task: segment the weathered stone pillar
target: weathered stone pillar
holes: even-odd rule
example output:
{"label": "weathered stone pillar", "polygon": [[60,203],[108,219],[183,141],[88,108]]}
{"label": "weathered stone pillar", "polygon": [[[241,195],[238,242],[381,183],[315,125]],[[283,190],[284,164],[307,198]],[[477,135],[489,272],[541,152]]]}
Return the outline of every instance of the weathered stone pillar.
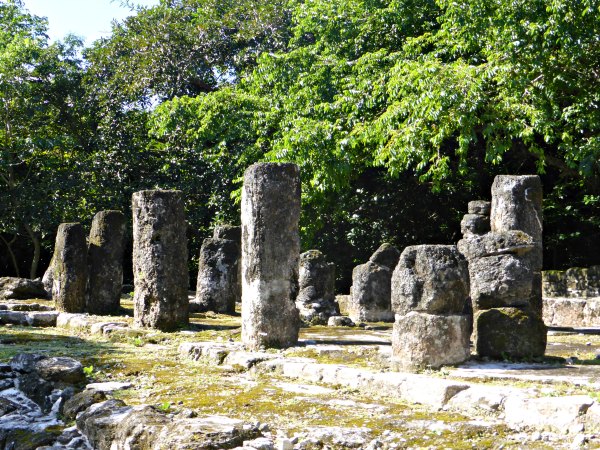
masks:
{"label": "weathered stone pillar", "polygon": [[94,217],[88,241],[88,266],[89,276],[87,294],[87,313],[103,315],[117,314],[119,310],[123,276],[123,262],[125,227],[125,217],[121,211],[99,211]]}
{"label": "weathered stone pillar", "polygon": [[353,321],[358,323],[363,321],[374,322],[391,322],[395,319],[391,306],[391,282],[392,274],[400,256],[400,251],[390,244],[384,242],[376,251],[366,263],[356,266],[352,273],[352,283],[348,308],[348,314]]}
{"label": "weathered stone pillar", "polygon": [[392,337],[392,365],[399,370],[415,371],[427,368],[438,368],[443,365],[456,364],[464,361],[469,358],[470,317],[462,313],[469,296],[469,279],[467,263],[455,246],[445,245],[421,245],[407,247],[402,253],[392,276],[392,307],[396,315]]}
{"label": "weathered stone pillar", "polygon": [[339,315],[340,311],[335,299],[335,265],[332,263],[328,263],[323,253],[318,250],[310,250],[300,255],[299,274],[299,292],[296,302],[302,320],[308,324],[317,325],[327,325],[329,317]]}
{"label": "weathered stone pillar", "polygon": [[80,223],[62,223],[58,228],[52,262],[53,272],[52,297],[58,311],[73,313],[80,313],[85,311],[85,295],[87,279],[87,248],[85,232]]}
{"label": "weathered stone pillar", "polygon": [[257,349],[261,347],[288,347],[297,343],[300,322],[295,303],[298,287],[298,268],[300,248],[299,231],[298,227],[300,214],[300,187],[299,168],[294,164],[263,163],[250,166],[245,172],[241,206],[242,244],[242,343],[250,349]]}
{"label": "weathered stone pillar", "polygon": [[187,263],[187,250],[186,225],[182,191],[154,190],[147,190],[134,193],[132,199],[133,227],[133,248],[134,296],[134,319],[136,326],[157,328],[164,331],[169,331],[188,324],[189,319],[188,288],[189,279]]}
{"label": "weathered stone pillar", "polygon": [[530,266],[533,275],[532,290],[529,302],[531,310],[542,317],[543,302],[542,297],[542,283],[543,247],[542,238],[543,224],[542,201],[543,194],[541,181],[538,175],[500,175],[495,177],[492,187],[492,198],[490,222],[492,232],[500,232],[512,230],[521,230],[533,238],[534,248],[526,256],[526,260]]}
{"label": "weathered stone pillar", "polygon": [[240,251],[238,244],[234,240],[214,238],[204,239],[200,250],[199,259],[199,267],[195,301],[195,305],[198,311],[214,311],[220,313],[231,314],[235,312],[235,303],[241,301],[241,285],[239,277]]}

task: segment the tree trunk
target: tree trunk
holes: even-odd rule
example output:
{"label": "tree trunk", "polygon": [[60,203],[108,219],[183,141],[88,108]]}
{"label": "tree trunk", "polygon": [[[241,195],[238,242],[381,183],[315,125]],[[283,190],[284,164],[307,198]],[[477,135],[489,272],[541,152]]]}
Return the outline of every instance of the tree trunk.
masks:
{"label": "tree trunk", "polygon": [[11,241],[7,241],[4,237],[0,235],[0,239],[3,241],[6,246],[9,255],[14,268],[16,277],[20,277],[20,273],[18,264],[15,256],[11,246],[15,241],[17,236],[18,235],[14,235],[13,239]]}
{"label": "tree trunk", "polygon": [[30,269],[30,278],[35,280],[36,276],[40,258],[41,250],[41,246],[39,236],[33,231],[28,223],[22,222],[23,226],[30,238],[33,244],[34,248],[34,253]]}

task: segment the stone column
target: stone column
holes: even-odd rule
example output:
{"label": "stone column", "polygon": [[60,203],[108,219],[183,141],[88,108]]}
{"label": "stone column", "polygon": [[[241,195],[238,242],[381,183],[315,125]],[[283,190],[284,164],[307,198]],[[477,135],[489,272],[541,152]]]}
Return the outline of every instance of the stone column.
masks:
{"label": "stone column", "polygon": [[220,313],[231,314],[235,312],[235,303],[241,300],[241,286],[239,278],[240,250],[237,242],[227,239],[209,238],[204,240],[200,250],[199,259],[199,267],[196,291],[195,306],[198,311],[212,311]]}
{"label": "stone column", "polygon": [[87,311],[91,314],[106,315],[119,313],[123,274],[123,262],[125,227],[125,217],[121,211],[99,211],[94,217],[88,241],[88,265],[89,277],[87,293]]}
{"label": "stone column", "polygon": [[400,256],[399,250],[390,244],[384,242],[375,252],[366,263],[356,266],[352,273],[352,283],[348,308],[348,314],[354,322],[391,322],[395,319],[391,306],[391,282],[392,274]]}
{"label": "stone column", "polygon": [[427,368],[435,369],[444,365],[457,364],[469,358],[470,317],[463,313],[469,294],[469,279],[467,263],[455,246],[445,245],[421,245],[407,247],[402,253],[392,276],[392,307],[395,313],[395,320],[392,337],[392,365],[399,370],[416,371]]}
{"label": "stone column", "polygon": [[299,274],[299,292],[296,302],[302,321],[314,325],[327,325],[329,317],[339,315],[339,308],[335,300],[335,264],[327,262],[324,254],[318,250],[310,250],[300,255]]}
{"label": "stone column", "polygon": [[188,324],[189,318],[187,250],[186,226],[182,191],[154,190],[147,190],[134,193],[132,199],[133,227],[133,249],[134,297],[134,320],[136,326],[157,328],[164,331],[169,331]]}
{"label": "stone column", "polygon": [[261,163],[250,166],[245,172],[241,208],[242,236],[242,342],[247,347],[254,350],[263,347],[288,347],[297,343],[300,323],[299,314],[295,304],[298,287],[298,269],[300,249],[299,227],[301,191],[298,165],[292,164]]}
{"label": "stone column", "polygon": [[542,241],[543,222],[542,205],[543,194],[541,181],[538,175],[497,175],[494,180],[492,187],[492,198],[490,222],[492,232],[500,232],[514,230],[521,230],[533,238],[534,249],[525,257],[533,273],[532,291],[529,303],[531,308],[541,318],[543,314],[542,285],[543,246]]}
{"label": "stone column", "polygon": [[87,248],[85,232],[80,223],[62,223],[58,228],[52,262],[53,273],[52,280],[52,296],[57,310],[70,313],[82,313],[85,309],[85,293],[87,281]]}

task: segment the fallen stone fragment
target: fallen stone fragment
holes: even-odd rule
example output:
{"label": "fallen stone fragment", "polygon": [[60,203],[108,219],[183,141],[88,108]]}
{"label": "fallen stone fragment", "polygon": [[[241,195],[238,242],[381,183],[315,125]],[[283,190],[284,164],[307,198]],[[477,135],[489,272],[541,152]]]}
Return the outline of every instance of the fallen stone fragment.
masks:
{"label": "fallen stone fragment", "polygon": [[51,381],[69,383],[73,384],[81,382],[85,380],[85,376],[82,364],[78,361],[69,357],[49,357],[38,361],[35,365],[35,370],[40,376],[46,380]]}
{"label": "fallen stone fragment", "polygon": [[357,325],[348,317],[346,316],[332,316],[330,317],[329,317],[327,325],[333,327],[353,327]]}
{"label": "fallen stone fragment", "polygon": [[68,400],[65,403],[63,407],[63,415],[67,421],[75,419],[78,413],[87,409],[93,404],[102,402],[106,400],[106,394],[103,392],[87,388],[81,392],[76,394]]}
{"label": "fallen stone fragment", "polygon": [[30,299],[39,298],[43,299],[47,298],[47,294],[41,281],[14,277],[0,277],[0,299]]}

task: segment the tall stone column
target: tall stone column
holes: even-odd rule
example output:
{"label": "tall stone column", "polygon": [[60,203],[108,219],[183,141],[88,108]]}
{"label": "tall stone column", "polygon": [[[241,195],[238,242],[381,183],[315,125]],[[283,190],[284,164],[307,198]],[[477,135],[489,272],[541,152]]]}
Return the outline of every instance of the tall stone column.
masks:
{"label": "tall stone column", "polygon": [[87,293],[87,313],[103,315],[115,314],[119,312],[123,275],[123,262],[125,227],[125,217],[121,211],[99,211],[94,217],[88,241],[88,265],[89,277]]}
{"label": "tall stone column", "polygon": [[515,230],[521,230],[533,238],[534,246],[533,250],[527,254],[525,258],[533,274],[532,291],[529,302],[532,311],[536,313],[539,317],[543,317],[542,284],[543,247],[542,242],[543,223],[542,204],[543,191],[540,178],[536,175],[497,175],[494,180],[492,187],[492,198],[490,222],[492,232],[501,232]]}
{"label": "tall stone column", "polygon": [[157,328],[164,331],[170,331],[189,323],[189,318],[187,248],[186,225],[182,192],[165,190],[147,190],[134,193],[132,199],[133,227],[133,248],[134,296],[134,319],[136,326]]}
{"label": "tall stone column", "polygon": [[87,279],[87,248],[85,232],[81,224],[77,223],[62,223],[58,228],[52,262],[53,273],[52,290],[52,296],[57,310],[70,313],[82,313],[85,309],[85,294]]}
{"label": "tall stone column", "polygon": [[299,313],[294,304],[298,288],[298,270],[300,249],[299,228],[301,193],[299,169],[295,164],[262,163],[249,166],[244,175],[241,211],[242,233],[242,343],[250,349],[257,349],[261,347],[288,347],[297,343],[300,323]]}

